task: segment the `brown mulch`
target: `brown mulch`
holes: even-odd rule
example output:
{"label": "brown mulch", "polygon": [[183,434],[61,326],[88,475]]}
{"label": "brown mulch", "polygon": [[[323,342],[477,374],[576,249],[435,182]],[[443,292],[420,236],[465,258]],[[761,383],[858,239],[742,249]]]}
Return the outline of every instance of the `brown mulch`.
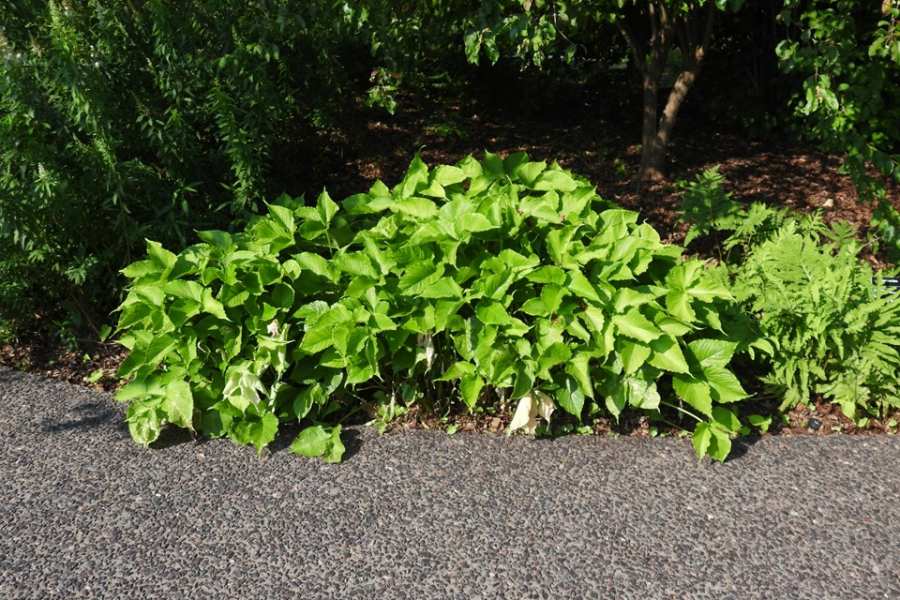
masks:
{"label": "brown mulch", "polygon": [[[892,434],[900,433],[900,410],[891,412],[882,419],[870,418],[864,427],[859,427],[842,413],[839,407],[818,397],[811,406],[798,405],[785,414],[784,420],[779,423],[777,414],[773,416],[767,433],[775,435],[818,435],[840,434],[855,435]],[[412,407],[409,412],[389,425],[388,431],[413,430],[427,430],[446,431],[451,424],[456,431],[487,433],[504,433],[511,419],[511,414],[488,414],[474,415],[462,413],[441,419],[432,415],[420,413],[416,407]],[[620,435],[638,437],[675,436],[684,435],[684,430],[669,421],[655,421],[645,415],[635,414],[623,414],[620,421],[605,417],[595,418],[590,428],[593,435],[615,436]],[[554,434],[574,432],[574,424],[569,422],[565,414],[562,425],[554,424]],[[742,406],[742,413],[753,414],[754,408]],[[772,412],[759,410],[762,415]]]}
{"label": "brown mulch", "polygon": [[86,344],[87,348],[82,350],[72,350],[45,337],[29,340],[22,340],[14,344],[9,343],[0,345],[0,364],[14,369],[33,373],[79,385],[89,386],[95,389],[109,392],[114,390],[120,385],[114,374],[127,354],[127,349],[114,343],[96,343]]}
{"label": "brown mulch", "polygon": [[[336,200],[369,188],[378,178],[391,185],[401,179],[415,151],[429,164],[454,163],[469,154],[479,155],[485,150],[504,155],[523,150],[537,160],[555,161],[594,182],[601,196],[640,212],[669,242],[681,243],[686,227],[678,222],[680,194],[673,182],[694,177],[698,172],[718,164],[735,199],[744,202],[759,201],[807,212],[820,210],[826,221],[845,220],[856,226],[861,237],[866,233],[873,206],[859,202],[850,178],[839,172],[841,157],[825,154],[787,139],[754,140],[739,132],[717,132],[708,124],[681,123],[671,146],[669,182],[640,190],[633,178],[640,160],[637,127],[634,120],[610,123],[582,108],[560,118],[558,114],[519,116],[516,111],[497,111],[476,101],[418,98],[406,98],[397,116],[362,110],[350,126],[323,136],[318,154],[304,158],[310,169],[288,192],[297,195],[327,187]],[[0,345],[0,364],[108,392],[118,387],[114,372],[126,355],[125,349],[111,343],[88,343],[85,350],[71,350],[50,336]],[[813,408],[799,407],[788,413],[788,423],[773,423],[772,431],[791,434],[868,433],[896,430],[884,422],[871,420],[867,428],[858,429],[831,404],[819,401]],[[646,436],[677,433],[678,429],[637,416],[629,421],[597,420],[593,433]],[[509,417],[455,415],[453,421],[461,431],[503,431]],[[446,429],[446,423],[431,417],[421,417],[413,410],[394,426],[404,428]],[[889,201],[900,210],[900,186],[889,187]],[[876,257],[869,257],[876,266],[886,264]],[[92,375],[101,377],[91,383]]]}
{"label": "brown mulch", "polygon": [[[860,201],[850,178],[840,172],[841,158],[785,138],[752,139],[742,132],[715,131],[709,123],[681,123],[669,151],[669,182],[641,188],[633,178],[640,162],[639,131],[632,122],[610,123],[575,110],[568,120],[552,120],[559,115],[535,118],[524,117],[511,121],[516,112],[499,112],[475,103],[446,105],[408,100],[406,112],[395,116],[376,114],[358,123],[352,133],[335,132],[341,148],[319,154],[316,178],[322,182],[311,189],[327,187],[336,199],[365,190],[379,178],[391,186],[401,179],[415,151],[429,164],[452,164],[470,154],[478,156],[486,150],[503,155],[525,150],[536,160],[555,161],[596,183],[599,195],[639,212],[670,242],[680,243],[687,228],[678,221],[681,194],[673,182],[689,180],[705,169],[718,165],[727,182],[726,189],[740,202],[760,201],[805,212],[820,211],[826,222],[844,220],[855,226],[862,237],[867,233],[874,205]],[[888,182],[888,200],[900,211],[900,185]]]}

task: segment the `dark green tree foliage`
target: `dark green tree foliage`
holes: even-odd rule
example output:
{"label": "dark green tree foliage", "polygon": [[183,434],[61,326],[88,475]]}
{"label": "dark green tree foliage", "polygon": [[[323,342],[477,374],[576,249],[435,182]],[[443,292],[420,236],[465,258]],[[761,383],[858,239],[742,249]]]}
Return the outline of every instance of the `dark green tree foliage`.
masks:
{"label": "dark green tree foliage", "polygon": [[[803,131],[832,150],[846,155],[846,167],[863,199],[879,201],[879,207],[875,224],[888,246],[900,258],[900,213],[885,200],[885,183],[891,179],[900,183],[900,4],[895,0],[860,2],[853,0],[787,0],[781,17],[788,26],[788,37],[778,46],[778,55],[785,70],[804,76],[803,89],[795,103],[796,112],[803,118]],[[872,167],[879,175],[872,177]]]}
{"label": "dark green tree foliage", "polygon": [[340,106],[346,79],[340,53],[367,50],[356,42],[364,33],[358,14],[335,2],[275,0],[262,2],[192,0],[175,4],[155,0],[128,2],[43,2],[26,0],[2,3],[0,25],[0,281],[0,321],[28,319],[36,312],[65,303],[69,315],[97,326],[114,303],[120,284],[115,273],[149,237],[180,246],[196,227],[221,226],[255,208],[270,186],[284,183],[270,178],[273,150],[301,146],[332,108]]}

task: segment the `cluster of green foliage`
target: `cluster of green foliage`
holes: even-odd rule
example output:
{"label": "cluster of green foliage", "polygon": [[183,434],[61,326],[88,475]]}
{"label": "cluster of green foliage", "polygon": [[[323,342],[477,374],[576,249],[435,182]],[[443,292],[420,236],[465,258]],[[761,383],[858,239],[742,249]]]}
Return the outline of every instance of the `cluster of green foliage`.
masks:
{"label": "cluster of green foliage", "polygon": [[693,440],[697,453],[724,460],[741,425],[730,405],[747,396],[728,364],[742,343],[726,333],[731,293],[697,260],[683,260],[680,248],[663,244],[652,226],[637,223],[638,215],[602,200],[588,182],[555,165],[530,161],[522,152],[503,159],[488,153],[481,162],[472,158],[430,170],[416,157],[403,180],[391,189],[380,182],[338,205],[323,191],[313,207],[284,196],[240,233],[202,231],[199,242],[177,255],[150,241],[147,257],[122,271],[131,281],[119,320],[120,341],[131,350],[119,373],[130,380],[117,397],[129,402],[128,419],[133,438],[148,445],[167,423],[263,448],[274,439],[280,422],[308,424],[292,447],[298,452],[340,459],[339,420],[370,402],[417,404],[433,412],[441,402],[458,402],[473,414],[516,406],[510,429],[532,432],[558,408],[578,424],[601,413],[617,417],[626,409],[656,414],[665,406],[697,420]]}
{"label": "cluster of green foliage", "polygon": [[[780,19],[788,26],[788,37],[778,45],[777,54],[784,70],[804,76],[802,88],[794,104],[797,114],[803,118],[805,134],[821,142],[830,150],[842,153],[846,158],[845,165],[863,199],[879,202],[874,223],[887,250],[895,257],[900,257],[900,214],[886,199],[886,180],[900,181],[900,3],[890,0],[859,3],[854,0],[786,0]],[[871,171],[873,167],[880,176],[873,177]]]}
{"label": "cluster of green foliage", "polygon": [[810,401],[814,392],[838,404],[848,418],[859,421],[871,416],[884,416],[888,410],[900,408],[900,395],[896,389],[900,363],[900,300],[883,285],[882,275],[859,257],[861,248],[854,231],[847,223],[824,224],[818,214],[799,218],[785,209],[774,209],[757,202],[745,208],[722,189],[723,177],[713,168],[684,186],[684,217],[691,225],[686,242],[714,232],[726,236],[721,246],[735,299],[757,321],[768,351],[755,357],[755,370],[772,394],[781,400],[780,411]]}
{"label": "cluster of green foliage", "polygon": [[4,5],[0,28],[0,274],[0,321],[28,321],[36,311],[64,307],[48,317],[93,323],[95,332],[121,296],[119,269],[141,252],[146,236],[183,248],[195,228],[224,226],[257,209],[262,198],[271,197],[273,184],[280,194],[285,183],[277,157],[296,157],[340,102],[353,74],[346,71],[351,55],[367,52],[356,40],[365,36],[359,15],[329,0],[256,2],[191,0],[174,7],[162,2],[71,2],[27,0]]}
{"label": "cluster of green foliage", "polygon": [[[778,51],[783,69],[805,80],[799,108],[804,132],[849,155],[849,166],[864,194],[879,196],[884,188],[869,186],[866,168],[872,164],[888,176],[897,177],[898,10],[897,2],[870,3],[785,0],[765,12],[766,28],[740,16],[749,9],[739,0],[603,0],[487,0],[474,4],[455,0],[411,2],[318,0],[254,2],[191,0],[182,3],[22,0],[5,5],[0,23],[0,328],[35,329],[37,321],[94,336],[123,292],[118,270],[140,253],[146,237],[183,249],[197,228],[240,228],[265,199],[307,188],[295,165],[318,153],[317,135],[342,122],[342,108],[362,97],[368,105],[396,110],[401,86],[440,73],[449,89],[460,89],[474,71],[461,64],[478,58],[546,69],[548,82],[561,75],[554,65],[582,64],[581,80],[628,65],[634,87],[617,92],[620,107],[629,104],[644,85],[644,113],[656,111],[658,90],[689,88],[704,54],[717,55],[730,43],[734,55],[749,43],[746,28],[772,30],[772,41],[788,36]],[[643,152],[664,152],[680,99],[663,117],[647,119]],[[900,215],[882,201],[877,226],[888,246],[900,237]]]}

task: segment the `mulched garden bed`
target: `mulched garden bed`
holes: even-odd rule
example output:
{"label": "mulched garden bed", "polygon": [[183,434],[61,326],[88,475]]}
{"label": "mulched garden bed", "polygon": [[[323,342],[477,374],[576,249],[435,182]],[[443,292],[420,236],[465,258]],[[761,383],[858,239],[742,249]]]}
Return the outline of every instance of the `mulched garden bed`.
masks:
{"label": "mulched garden bed", "polygon": [[[717,164],[735,198],[743,202],[761,201],[806,212],[820,211],[826,221],[845,220],[855,225],[864,240],[873,206],[859,202],[850,178],[840,172],[841,159],[785,139],[753,140],[738,132],[709,131],[710,124],[681,122],[670,150],[670,182],[641,189],[632,178],[640,161],[635,122],[612,122],[588,118],[590,111],[582,109],[559,121],[558,116],[521,117],[514,111],[495,112],[479,103],[406,97],[404,112],[395,116],[361,110],[351,125],[322,137],[321,153],[309,158],[307,178],[287,192],[298,194],[327,187],[335,200],[366,189],[379,178],[391,184],[401,179],[412,154],[418,151],[428,164],[453,163],[469,154],[527,152],[536,160],[553,160],[596,183],[600,195],[636,211],[656,227],[667,242],[681,243],[687,227],[678,222],[680,193],[674,183]],[[0,346],[0,365],[112,392],[118,385],[114,375],[127,350],[112,343],[86,343],[81,350],[73,350],[47,335]],[[784,423],[772,422],[772,433],[815,435],[896,432],[899,412],[858,429],[836,406],[818,399],[812,408],[799,406],[788,413]],[[594,434],[648,436],[677,433],[677,429],[664,423],[651,423],[645,416],[618,421],[599,419],[594,425]],[[510,417],[455,415],[450,419],[460,431],[503,432]],[[447,429],[447,420],[421,416],[413,409],[391,427],[400,428]],[[889,187],[889,201],[900,210],[900,186]],[[869,253],[866,258],[878,267],[891,266],[881,257]],[[748,403],[740,409],[745,413],[762,412]]]}

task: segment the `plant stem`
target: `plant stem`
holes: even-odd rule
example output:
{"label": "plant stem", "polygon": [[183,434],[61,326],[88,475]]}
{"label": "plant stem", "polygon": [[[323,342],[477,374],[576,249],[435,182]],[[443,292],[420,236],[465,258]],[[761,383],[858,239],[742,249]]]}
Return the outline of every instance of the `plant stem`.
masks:
{"label": "plant stem", "polygon": [[702,423],[704,421],[698,417],[694,414],[678,406],[665,401],[660,401],[660,404],[667,406],[676,410],[677,411],[689,416],[698,422]]}

